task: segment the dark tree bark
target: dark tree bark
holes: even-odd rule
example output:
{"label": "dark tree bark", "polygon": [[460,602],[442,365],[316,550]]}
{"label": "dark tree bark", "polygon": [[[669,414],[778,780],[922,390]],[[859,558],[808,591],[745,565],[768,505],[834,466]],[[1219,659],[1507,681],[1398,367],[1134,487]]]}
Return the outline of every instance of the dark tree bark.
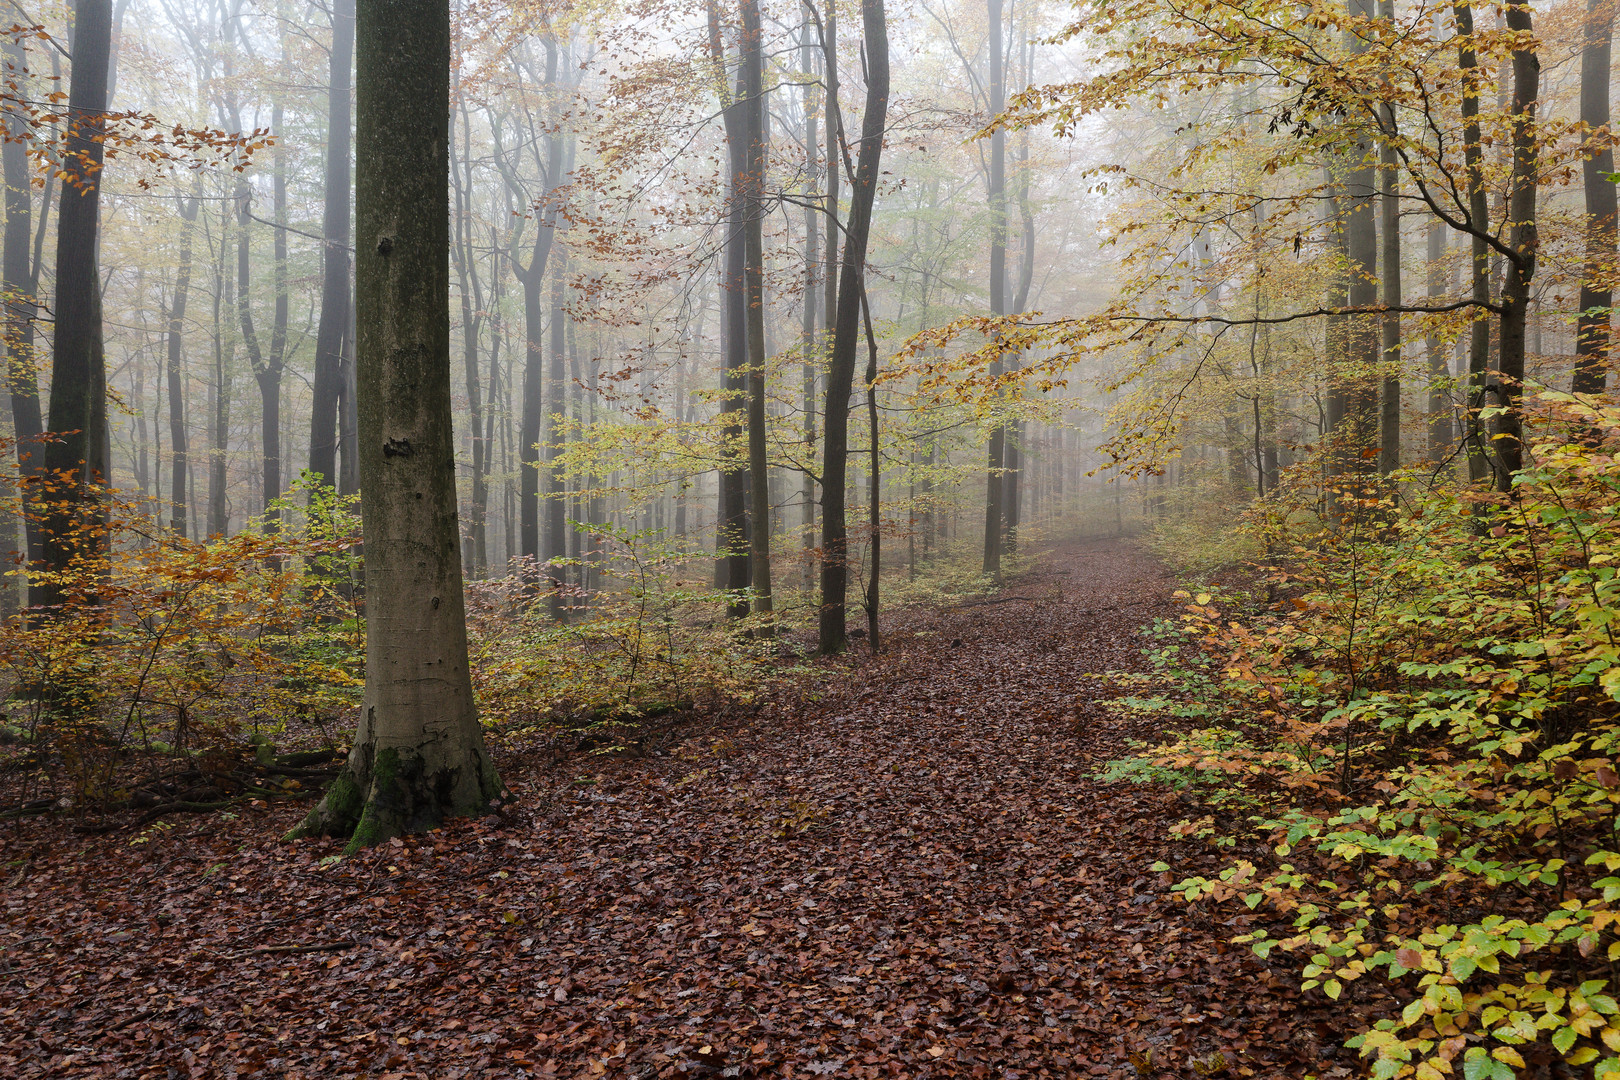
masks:
{"label": "dark tree bark", "polygon": [[[62,204],[59,212],[53,357],[49,418],[50,440],[45,447],[44,467],[54,489],[44,521],[44,560],[49,571],[67,572],[79,556],[94,556],[105,542],[99,486],[109,480],[105,358],[103,346],[97,250],[101,168],[104,156],[101,130],[106,110],[112,15],[110,0],[78,0],[76,7]],[[43,586],[41,601],[47,608],[62,604],[65,594],[59,583]]]}
{"label": "dark tree bark", "polygon": [[[1402,290],[1398,155],[1391,139],[1397,133],[1394,107],[1386,103],[1380,107],[1380,124],[1386,136],[1379,148],[1381,179],[1380,217],[1381,247],[1379,265],[1382,302],[1392,309],[1402,305]],[[1380,422],[1379,471],[1386,476],[1399,468],[1401,445],[1401,316],[1391,309],[1381,319],[1381,360],[1384,367],[1380,396]],[[1394,23],[1394,0],[1379,0],[1379,16]]]}
{"label": "dark tree bark", "polygon": [[[816,91],[813,81],[803,86],[807,187],[804,212],[805,237],[804,258],[804,295],[801,325],[801,402],[806,461],[813,461],[817,437],[816,408],[815,398],[818,350],[816,307],[820,215],[816,208],[820,178],[819,142]],[[815,546],[815,477],[808,466],[803,473],[801,501],[801,543],[807,552]],[[814,71],[811,24],[806,18],[801,31],[801,69],[807,77]],[[814,589],[814,559],[807,556],[804,560],[803,588],[808,592]]]}
{"label": "dark tree bark", "polygon": [[[989,296],[992,315],[1006,315],[1006,255],[1007,221],[1005,187],[1005,133],[999,126],[991,136],[987,193],[990,213]],[[1006,426],[998,416],[990,433],[987,460],[983,571],[999,579],[1001,571],[1005,485],[1003,475],[1006,453]],[[989,113],[996,118],[1005,110],[1005,84],[1003,42],[1003,0],[988,0],[989,50]],[[990,367],[991,378],[999,378],[1004,372],[1003,358],[998,356]]]}
{"label": "dark tree bark", "polygon": [[[35,324],[38,308],[30,249],[31,229],[31,182],[25,142],[26,122],[16,110],[8,110],[5,119],[7,139],[0,147],[0,164],[6,185],[3,248],[0,260],[6,297],[5,332],[9,392],[20,474],[24,481],[26,556],[29,567],[38,566],[43,553],[36,493],[44,462],[44,449],[40,441],[44,425],[36,371]],[[8,34],[0,50],[9,78],[20,88],[26,85],[26,54],[20,43]]]}
{"label": "dark tree bark", "polygon": [[[727,613],[736,619],[747,615],[750,607],[743,596],[751,581],[750,526],[749,516],[747,459],[743,450],[745,435],[743,423],[747,415],[749,326],[747,285],[746,216],[748,123],[744,115],[747,92],[743,73],[739,70],[734,91],[723,104],[722,113],[728,147],[728,210],[722,274],[722,377],[719,511],[716,537],[720,584],[733,594]],[[707,7],[711,60],[719,86],[726,86],[725,61],[718,10],[712,2]]]}
{"label": "dark tree bark", "polygon": [[763,80],[762,30],[758,0],[741,0],[741,67],[744,152],[741,179],[744,216],[745,294],[747,309],[747,431],[751,529],[749,541],[750,573],[754,611],[766,619],[759,632],[767,636],[773,607],[771,565],[771,504],[767,447],[766,372],[763,225],[768,209],[763,194],[768,151],[766,140],[766,101]]}
{"label": "dark tree bark", "polygon": [[1617,226],[1617,194],[1615,182],[1609,178],[1615,171],[1613,149],[1609,142],[1612,25],[1614,0],[1588,0],[1580,86],[1580,118],[1589,130],[1589,141],[1582,154],[1586,221],[1586,247],[1577,323],[1576,358],[1571,389],[1579,394],[1599,394],[1605,390],[1611,335],[1612,276],[1615,271],[1620,230]]}
{"label": "dark tree bark", "polygon": [[363,534],[367,561],[366,688],[358,731],[345,769],[293,836],[320,833],[350,836],[350,851],[402,833],[428,831],[447,817],[486,814],[502,787],[485,749],[470,684],[460,553],[450,384],[448,167],[450,30],[448,6],[401,0],[360,0],[357,30],[357,351]]}
{"label": "dark tree bark", "polygon": [[[546,271],[554,241],[556,213],[551,197],[561,180],[563,146],[561,138],[553,132],[544,136],[545,160],[541,162],[540,138],[533,132],[534,157],[542,173],[543,194],[531,203],[529,210],[536,222],[529,264],[524,266],[513,249],[508,260],[524,291],[525,345],[518,444],[519,466],[519,552],[537,565],[542,558],[540,448],[545,403],[544,392],[545,347],[544,322],[546,307],[544,288]],[[549,36],[541,39],[546,53],[545,86],[551,89],[557,85],[559,53],[557,42]],[[520,199],[524,189],[497,146],[497,160],[510,191]]]}
{"label": "dark tree bark", "polygon": [[[1427,457],[1431,464],[1438,465],[1444,461],[1453,440],[1450,397],[1446,389],[1449,373],[1445,348],[1438,336],[1431,335],[1425,340],[1429,381],[1427,405],[1428,421]],[[1435,220],[1429,227],[1426,240],[1427,278],[1427,295],[1431,305],[1441,303],[1447,292],[1446,271],[1443,263],[1446,245],[1445,225]]]}
{"label": "dark tree bark", "polygon": [[845,619],[848,581],[848,552],[845,496],[847,472],[849,410],[859,336],[866,252],[884,138],[889,91],[889,53],[883,0],[862,0],[867,66],[867,94],[839,280],[837,306],[827,384],[824,443],[822,603],[819,618],[819,650],[826,655],[843,651],[847,642]]}
{"label": "dark tree bark", "polygon": [[322,241],[322,275],[321,310],[316,332],[309,466],[327,485],[336,485],[341,399],[343,393],[342,352],[350,321],[350,124],[351,112],[350,71],[353,59],[355,24],[355,0],[334,0],[330,57]]}
{"label": "dark tree bark", "polygon": [[[1454,9],[1459,39],[1458,64],[1463,77],[1460,110],[1464,126],[1465,174],[1471,242],[1471,298],[1482,306],[1490,302],[1489,210],[1485,180],[1479,114],[1480,70],[1476,51],[1472,46],[1473,25],[1471,4],[1460,3]],[[1481,483],[1489,474],[1493,464],[1480,419],[1487,383],[1491,334],[1489,320],[1481,314],[1471,325],[1468,352],[1468,371],[1465,386],[1465,430],[1462,436],[1467,449],[1470,482]]]}
{"label": "dark tree bark", "polygon": [[180,210],[183,226],[180,256],[169,313],[166,337],[167,355],[168,410],[173,459],[171,481],[171,529],[181,538],[186,537],[188,504],[187,489],[190,476],[189,439],[185,410],[184,376],[182,367],[185,320],[193,270],[193,230],[201,205],[199,180],[190,198],[181,201]]}
{"label": "dark tree bark", "polygon": [[1536,268],[1540,236],[1536,225],[1539,154],[1536,112],[1539,84],[1539,59],[1534,49],[1532,12],[1527,5],[1509,5],[1506,12],[1507,29],[1520,33],[1511,56],[1513,79],[1511,110],[1512,170],[1508,206],[1510,256],[1502,292],[1499,369],[1496,375],[1496,397],[1503,409],[1495,421],[1492,443],[1497,457],[1496,490],[1507,493],[1523,462],[1521,399],[1525,366],[1526,322],[1531,284]]}

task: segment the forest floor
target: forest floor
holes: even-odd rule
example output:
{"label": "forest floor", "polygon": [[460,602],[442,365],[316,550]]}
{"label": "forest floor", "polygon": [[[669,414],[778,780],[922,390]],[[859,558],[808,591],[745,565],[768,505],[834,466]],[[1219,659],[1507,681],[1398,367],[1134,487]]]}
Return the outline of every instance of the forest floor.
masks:
{"label": "forest floor", "polygon": [[1215,865],[1165,834],[1187,809],[1166,789],[1096,779],[1102,763],[1156,733],[1149,719],[1114,705],[1105,670],[1144,671],[1142,625],[1176,612],[1171,577],[1134,546],[1104,542],[1058,548],[1003,593],[946,610],[897,612],[881,658],[858,651],[803,685],[782,688],[752,708],[693,721],[662,751],[642,758],[566,757],[508,744],[496,758],[517,799],[507,812],[338,861],[335,842],[278,842],[304,807],[278,803],[96,836],[75,833],[70,819],[0,825],[0,1076],[206,1077],[867,1076],[1174,1076],[1345,1077],[1358,1069],[1341,1042],[1353,1018],[1318,995],[1300,995],[1286,955],[1273,967],[1228,942],[1242,916],[1184,906],[1149,867],[1164,858],[1183,871]]}

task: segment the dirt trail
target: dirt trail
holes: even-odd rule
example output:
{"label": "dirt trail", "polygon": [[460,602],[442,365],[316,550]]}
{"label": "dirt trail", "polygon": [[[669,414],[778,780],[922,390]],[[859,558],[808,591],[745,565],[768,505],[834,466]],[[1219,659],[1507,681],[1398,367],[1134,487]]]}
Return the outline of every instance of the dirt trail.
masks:
{"label": "dirt trail", "polygon": [[1182,812],[1168,793],[1095,780],[1096,768],[1144,723],[1111,708],[1100,671],[1142,669],[1140,625],[1174,610],[1164,571],[1127,545],[1101,544],[1060,550],[994,602],[899,617],[883,658],[860,659],[822,683],[820,701],[788,695],[687,737],[665,758],[501,763],[521,801],[504,819],[464,824],[325,868],[333,844],[272,842],[298,811],[284,806],[205,823],[184,820],[133,847],[128,833],[85,839],[45,824],[4,831],[0,850],[14,879],[0,927],[0,1075],[13,1076],[640,1076],[1349,1076],[1352,1064],[1324,1007],[1300,1007],[1288,968],[1273,971],[1223,941],[1235,931],[1166,899],[1153,860],[1176,857],[1163,832]]}

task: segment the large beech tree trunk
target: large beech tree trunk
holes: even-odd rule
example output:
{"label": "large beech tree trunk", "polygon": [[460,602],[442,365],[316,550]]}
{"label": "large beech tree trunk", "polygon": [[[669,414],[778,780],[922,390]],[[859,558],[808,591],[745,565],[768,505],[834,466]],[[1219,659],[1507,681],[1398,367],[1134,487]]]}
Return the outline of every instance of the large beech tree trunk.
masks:
{"label": "large beech tree trunk", "polygon": [[[98,486],[108,480],[106,384],[97,255],[99,190],[104,149],[100,133],[106,108],[112,17],[110,0],[79,0],[76,10],[69,103],[69,129],[58,233],[53,365],[48,426],[53,435],[45,450],[44,464],[52,485],[52,505],[45,515],[43,545],[47,569],[67,572],[80,555],[90,555],[104,540]],[[48,607],[59,605],[66,595],[59,584],[42,587],[40,601]]]}
{"label": "large beech tree trunk", "polygon": [[848,580],[846,498],[849,410],[860,329],[865,260],[885,129],[889,91],[889,57],[884,0],[862,0],[867,64],[867,94],[840,273],[827,385],[824,445],[822,606],[819,613],[818,648],[824,654],[840,653],[847,644],[845,617]]}
{"label": "large beech tree trunk", "polygon": [[470,684],[458,527],[450,380],[448,164],[450,33],[448,6],[409,0],[359,0],[357,16],[357,363],[360,483],[367,569],[366,686],[358,732],[346,768],[293,836],[320,833],[351,836],[349,851],[402,833],[430,830],[447,817],[482,814],[500,794],[502,786],[484,747]]}

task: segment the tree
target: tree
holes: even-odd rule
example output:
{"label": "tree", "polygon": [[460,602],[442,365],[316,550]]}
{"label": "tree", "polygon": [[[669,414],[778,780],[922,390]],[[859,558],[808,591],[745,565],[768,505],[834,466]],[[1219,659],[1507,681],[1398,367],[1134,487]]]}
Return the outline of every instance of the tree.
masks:
{"label": "tree", "polygon": [[883,0],[862,0],[867,66],[866,100],[840,270],[824,416],[822,605],[819,613],[818,646],[823,655],[841,652],[846,646],[846,605],[849,569],[846,512],[846,491],[850,402],[861,323],[867,247],[886,125],[889,88],[889,60],[886,18]]}
{"label": "tree", "polygon": [[[102,333],[98,261],[99,206],[112,20],[111,0],[79,0],[76,11],[62,203],[59,213],[53,359],[49,417],[50,441],[46,444],[44,465],[49,481],[56,485],[45,521],[44,548],[47,570],[65,573],[80,554],[89,554],[100,542],[99,486],[109,481],[106,400],[107,382]],[[46,584],[41,602],[48,607],[62,603],[63,593],[59,583]]]}
{"label": "tree", "polygon": [[1582,154],[1586,223],[1585,260],[1580,289],[1576,344],[1577,359],[1571,387],[1576,393],[1595,394],[1603,392],[1606,382],[1606,359],[1610,347],[1612,288],[1609,283],[1615,271],[1620,230],[1617,226],[1617,199],[1610,125],[1611,50],[1614,0],[1588,0],[1580,83],[1580,120],[1588,130],[1588,144]]}
{"label": "tree", "polygon": [[356,178],[358,443],[364,543],[367,561],[366,686],[358,730],[345,769],[293,836],[323,833],[350,837],[350,850],[400,834],[431,829],[447,817],[483,814],[502,787],[484,747],[470,682],[458,527],[451,403],[449,323],[449,117],[450,26],[448,5],[396,0],[359,0],[357,14]]}
{"label": "tree", "polygon": [[309,468],[331,486],[336,484],[342,388],[343,345],[350,321],[350,135],[351,106],[350,73],[353,57],[355,26],[355,0],[334,0],[329,65],[327,130],[322,227],[321,311],[316,335]]}
{"label": "tree", "polygon": [[740,178],[744,219],[744,292],[747,309],[747,434],[750,487],[750,581],[755,612],[768,618],[773,610],[771,570],[771,507],[767,440],[765,323],[767,315],[764,292],[765,267],[763,229],[767,207],[764,196],[766,161],[766,99],[763,81],[763,40],[758,0],[742,0],[740,41],[744,153]]}

